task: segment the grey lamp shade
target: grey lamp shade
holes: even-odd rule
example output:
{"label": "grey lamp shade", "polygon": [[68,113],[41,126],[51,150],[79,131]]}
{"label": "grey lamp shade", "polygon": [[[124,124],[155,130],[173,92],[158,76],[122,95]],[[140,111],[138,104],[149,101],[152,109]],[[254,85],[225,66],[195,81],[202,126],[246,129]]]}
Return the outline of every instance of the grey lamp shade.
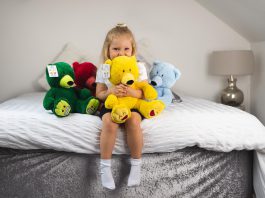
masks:
{"label": "grey lamp shade", "polygon": [[210,64],[210,71],[212,74],[219,75],[248,75],[253,73],[254,63],[254,56],[252,51],[248,50],[228,50],[226,51],[214,51],[212,54]]}

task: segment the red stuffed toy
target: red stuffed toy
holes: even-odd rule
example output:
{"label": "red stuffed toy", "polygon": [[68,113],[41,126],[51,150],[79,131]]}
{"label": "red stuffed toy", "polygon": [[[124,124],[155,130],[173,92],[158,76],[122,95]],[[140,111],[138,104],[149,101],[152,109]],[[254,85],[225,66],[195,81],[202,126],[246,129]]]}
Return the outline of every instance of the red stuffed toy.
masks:
{"label": "red stuffed toy", "polygon": [[75,77],[75,81],[76,87],[80,89],[84,88],[88,88],[92,93],[95,97],[95,92],[96,86],[95,79],[96,77],[97,67],[93,64],[89,62],[79,63],[74,61],[73,66]]}

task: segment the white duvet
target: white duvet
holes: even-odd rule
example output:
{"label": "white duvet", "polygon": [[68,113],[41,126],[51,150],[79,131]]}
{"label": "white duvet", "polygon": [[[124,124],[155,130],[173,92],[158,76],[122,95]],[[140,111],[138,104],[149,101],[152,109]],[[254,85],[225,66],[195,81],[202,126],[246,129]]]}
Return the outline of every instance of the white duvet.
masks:
{"label": "white duvet", "polygon": [[[189,146],[195,145],[209,150],[222,151],[227,152],[233,150],[258,150],[255,152],[254,175],[254,186],[257,198],[265,197],[265,128],[257,118],[250,114],[235,108],[216,103],[206,100],[182,96],[183,103],[175,103],[170,106],[158,117],[151,119],[146,119],[142,121],[141,126],[143,130],[144,140],[144,153],[163,152],[169,152]],[[72,114],[65,118],[58,118],[50,112],[45,110],[42,106],[42,102],[45,93],[34,93],[23,95],[0,104],[0,147],[5,147],[19,149],[52,149],[56,150],[90,154],[99,153],[99,137],[102,124],[100,118],[96,116],[77,114]],[[115,147],[114,153],[119,154],[128,153],[128,148],[125,143],[125,134],[123,129],[119,129],[118,136]]]}
{"label": "white duvet", "polygon": [[[168,107],[162,114],[155,118],[143,120],[141,124],[143,130],[144,140],[144,153],[163,152],[169,152],[189,146],[197,145],[200,147],[211,150],[227,152],[233,150],[240,150],[244,149],[265,151],[265,128],[257,118],[250,114],[235,108],[216,103],[206,100],[189,97],[182,97],[183,103],[175,103]],[[99,153],[99,136],[102,125],[101,119],[96,116],[77,114],[73,114],[64,118],[59,118],[43,108],[42,104],[44,93],[38,93],[26,94],[0,104],[0,147],[6,147],[20,149],[52,149],[62,151],[69,151],[88,154]],[[128,149],[124,141],[126,133],[120,128],[116,143],[114,153],[119,154],[128,153]]]}

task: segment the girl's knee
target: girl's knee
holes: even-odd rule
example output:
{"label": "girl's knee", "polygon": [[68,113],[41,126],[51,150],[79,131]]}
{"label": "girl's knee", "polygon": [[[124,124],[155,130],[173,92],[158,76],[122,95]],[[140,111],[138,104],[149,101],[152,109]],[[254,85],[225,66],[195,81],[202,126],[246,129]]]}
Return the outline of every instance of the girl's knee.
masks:
{"label": "girl's knee", "polygon": [[113,122],[111,118],[111,117],[110,113],[106,113],[102,118],[102,120],[104,127],[110,130],[116,130],[118,126],[118,124]]}
{"label": "girl's knee", "polygon": [[132,112],[131,117],[126,121],[125,125],[127,126],[131,126],[138,127],[140,128],[141,118],[140,114],[135,112]]}

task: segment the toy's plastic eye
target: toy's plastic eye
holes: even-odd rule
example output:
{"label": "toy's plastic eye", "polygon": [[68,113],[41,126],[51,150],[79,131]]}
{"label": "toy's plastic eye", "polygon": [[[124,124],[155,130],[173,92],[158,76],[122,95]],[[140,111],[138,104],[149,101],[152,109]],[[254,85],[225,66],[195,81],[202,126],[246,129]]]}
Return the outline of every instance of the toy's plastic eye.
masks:
{"label": "toy's plastic eye", "polygon": [[162,76],[163,78],[163,73]]}
{"label": "toy's plastic eye", "polygon": [[125,72],[125,70],[122,71]]}
{"label": "toy's plastic eye", "polygon": [[131,69],[128,70],[131,72]]}
{"label": "toy's plastic eye", "polygon": [[157,73],[158,75],[158,70]]}

